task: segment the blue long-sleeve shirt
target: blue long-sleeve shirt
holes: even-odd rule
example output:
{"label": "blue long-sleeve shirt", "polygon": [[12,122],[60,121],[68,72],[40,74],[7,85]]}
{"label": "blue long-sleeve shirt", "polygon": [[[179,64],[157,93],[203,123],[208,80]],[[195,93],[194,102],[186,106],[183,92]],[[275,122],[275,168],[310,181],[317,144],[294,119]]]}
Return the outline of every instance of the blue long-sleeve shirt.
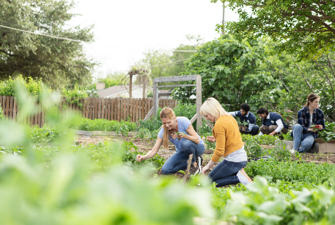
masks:
{"label": "blue long-sleeve shirt", "polygon": [[249,112],[244,116],[241,114],[241,111],[237,111],[233,112],[228,112],[234,117],[238,116],[239,117],[241,122],[247,122],[248,124],[248,130],[251,131],[252,129],[256,124],[256,117],[253,113]]}

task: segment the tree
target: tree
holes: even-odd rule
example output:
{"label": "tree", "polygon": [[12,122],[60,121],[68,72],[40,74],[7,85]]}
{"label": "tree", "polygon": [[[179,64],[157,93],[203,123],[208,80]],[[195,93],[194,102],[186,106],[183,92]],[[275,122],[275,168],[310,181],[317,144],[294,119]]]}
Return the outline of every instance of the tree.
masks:
{"label": "tree", "polygon": [[[274,82],[271,76],[259,72],[258,69],[264,57],[264,44],[260,41],[253,41],[249,42],[245,40],[240,41],[229,35],[225,35],[218,39],[206,43],[198,49],[197,53],[188,60],[185,65],[186,67],[185,75],[194,74],[199,74],[202,78],[202,92],[203,98],[214,97],[220,102],[226,104],[230,104],[232,110],[238,109],[240,104],[249,100],[251,96],[255,96],[264,90]],[[194,91],[188,87],[184,87],[178,89],[175,93],[174,97],[178,99],[188,100]]]}
{"label": "tree", "polygon": [[[130,81],[129,80],[127,77],[126,73],[122,72],[110,72],[112,73],[108,73],[108,75],[104,78],[100,78],[99,77],[98,82],[103,83],[105,83],[105,88],[108,88],[114,86],[119,86],[125,84],[126,84]],[[93,85],[94,89],[96,85],[96,83],[95,82]]]}
{"label": "tree", "polygon": [[[41,78],[43,82],[50,85],[54,88],[62,87],[68,84],[83,84],[88,83],[91,79],[91,72],[95,64],[86,58],[83,52],[83,43],[81,42],[54,38],[13,30],[2,26],[0,29],[0,79],[4,79],[17,74],[21,74],[25,77]],[[66,23],[73,18],[74,15],[68,11],[75,5],[65,0],[46,0],[42,1],[28,0],[0,0],[1,9],[0,12],[0,23],[5,26],[33,32],[36,34],[42,34],[68,38],[85,42],[89,42],[93,41],[93,35],[91,32],[91,27],[80,28],[79,26],[71,27]]]}
{"label": "tree", "polygon": [[[228,2],[228,6],[233,10],[237,11],[239,15],[239,21],[235,22],[229,22],[224,25],[228,32],[236,35],[256,37],[267,35],[275,40],[281,42],[280,46],[281,50],[285,50],[291,53],[300,52],[299,59],[316,55],[320,55],[330,49],[335,43],[335,16],[335,0],[283,0],[279,1],[259,0],[220,0],[223,2]],[[217,0],[210,0],[213,2],[217,2]],[[221,25],[217,26],[220,30]]]}

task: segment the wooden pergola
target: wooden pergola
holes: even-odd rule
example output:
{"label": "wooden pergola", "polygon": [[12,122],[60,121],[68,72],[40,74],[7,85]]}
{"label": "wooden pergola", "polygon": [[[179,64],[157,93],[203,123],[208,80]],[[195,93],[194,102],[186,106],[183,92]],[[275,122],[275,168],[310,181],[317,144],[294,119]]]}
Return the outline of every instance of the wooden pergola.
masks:
{"label": "wooden pergola", "polygon": [[[196,113],[190,120],[192,124],[197,118],[197,130],[202,124],[202,118],[200,114],[200,108],[202,104],[202,91],[201,76],[199,75],[188,75],[186,76],[161,77],[155,78],[153,81],[153,107],[149,112],[145,118],[144,120],[146,120],[152,115],[156,115],[158,108],[158,88],[174,87],[196,86]],[[167,85],[160,86],[157,84],[164,82],[180,82],[183,81],[196,81],[196,84],[187,84]]]}
{"label": "wooden pergola", "polygon": [[142,69],[142,68],[140,69],[132,70],[128,72],[129,78],[129,99],[132,99],[132,76],[135,75],[142,75],[143,87],[143,99],[146,98],[145,93],[145,86],[146,78],[149,72],[147,69]]}

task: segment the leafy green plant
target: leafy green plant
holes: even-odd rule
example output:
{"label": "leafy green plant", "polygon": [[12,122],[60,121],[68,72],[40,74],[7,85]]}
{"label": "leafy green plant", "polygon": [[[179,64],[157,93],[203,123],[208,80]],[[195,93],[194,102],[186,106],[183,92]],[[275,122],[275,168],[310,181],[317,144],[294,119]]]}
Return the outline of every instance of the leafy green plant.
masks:
{"label": "leafy green plant", "polygon": [[229,191],[227,195],[227,203],[223,209],[223,219],[227,221],[231,221],[238,224],[320,224],[318,223],[332,224],[335,222],[335,218],[332,216],[332,212],[335,206],[335,201],[334,190],[319,186],[311,190],[304,189],[301,191],[290,191],[291,198],[286,194],[280,193],[278,189],[274,187],[271,187],[265,179],[261,177],[256,177],[253,183],[249,184],[246,188],[253,194],[246,195],[240,192]]}
{"label": "leafy green plant", "polygon": [[51,92],[51,89],[47,88],[43,83],[41,79],[34,79],[31,77],[29,77],[25,79],[20,74],[18,77],[14,78],[10,78],[6,80],[1,81],[0,84],[0,96],[17,96],[17,95],[15,91],[15,84],[18,83],[26,89],[28,93],[35,97],[40,98],[43,91],[49,93]]}
{"label": "leafy green plant", "polygon": [[[82,100],[88,97],[88,94],[86,90],[87,89],[81,88],[77,85],[74,85],[76,86],[72,89],[69,89],[63,88],[62,92],[62,96],[64,96],[67,102],[73,104],[75,104],[82,108],[83,108]],[[65,104],[63,107],[67,107]]]}
{"label": "leafy green plant", "polygon": [[[125,153],[123,154],[122,161],[126,163],[126,165],[137,165],[135,166],[143,165],[143,162],[139,162],[136,160],[136,156],[140,154],[140,155],[144,155],[143,154],[138,148],[138,147],[131,142],[124,141],[123,145],[125,148]],[[144,161],[145,164],[148,165],[152,166],[154,171],[158,170],[159,169],[164,165],[165,161],[166,160],[162,157],[158,155],[156,155],[152,158]]]}
{"label": "leafy green plant", "polygon": [[[51,116],[58,109],[59,105],[45,104],[48,108],[46,112],[48,125],[59,133],[69,132],[61,138],[62,142],[57,142],[52,139],[46,141],[53,144],[49,146],[34,145],[32,136],[36,136],[35,141],[43,140],[43,132],[32,132],[39,135],[30,135],[28,128],[13,121],[0,121],[0,141],[2,145],[8,148],[18,145],[22,147],[22,155],[17,155],[0,153],[0,199],[0,216],[2,224],[25,224],[29,225],[44,224],[56,225],[61,224],[67,225],[80,224],[114,224],[118,225],[127,224],[133,225],[158,224],[193,224],[193,218],[199,216],[213,218],[214,214],[209,201],[210,196],[206,187],[200,190],[177,182],[173,179],[158,177],[154,179],[148,179],[149,174],[146,168],[135,168],[119,165],[123,161],[135,166],[136,162],[121,153],[126,152],[133,155],[138,154],[135,144],[128,142],[123,144],[116,142],[85,146],[73,146],[74,135],[68,127],[75,115],[68,112],[60,121]],[[18,100],[24,116],[31,115],[33,109],[24,105],[34,100],[23,91],[19,95],[25,98]],[[154,163],[163,164],[162,158],[156,158]],[[95,162],[101,162],[103,159],[100,169]]]}
{"label": "leafy green plant", "polygon": [[116,121],[112,121],[104,119],[95,119],[93,120],[85,118],[81,118],[71,122],[70,127],[74,129],[82,130],[87,131],[115,131],[121,133],[126,137],[128,132],[133,132],[137,130],[137,126],[136,123],[132,122],[123,121],[123,120],[120,122]]}
{"label": "leafy green plant", "polygon": [[289,141],[293,141],[293,137],[291,135],[291,131],[290,131],[285,134],[281,134],[283,135],[283,139]]}
{"label": "leafy green plant", "polygon": [[318,134],[319,138],[323,139],[324,141],[329,142],[331,140],[335,140],[335,125],[334,121],[333,123],[326,122],[325,124],[326,126],[324,130],[319,132]]}
{"label": "leafy green plant", "polygon": [[2,120],[6,120],[6,118],[2,109],[1,104],[0,105],[0,122]]}
{"label": "leafy green plant", "polygon": [[252,177],[258,176],[263,176],[274,182],[281,180],[293,182],[300,182],[313,183],[318,185],[327,183],[335,174],[335,164],[324,164],[306,163],[299,161],[280,161],[271,159],[267,160],[262,159],[257,161],[251,161],[246,168],[246,172]]}

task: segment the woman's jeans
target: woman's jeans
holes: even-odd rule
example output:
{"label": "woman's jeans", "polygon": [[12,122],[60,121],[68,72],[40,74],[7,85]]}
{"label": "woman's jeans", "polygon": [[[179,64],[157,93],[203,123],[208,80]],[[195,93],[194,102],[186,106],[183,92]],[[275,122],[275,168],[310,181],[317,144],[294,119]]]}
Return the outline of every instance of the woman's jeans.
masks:
{"label": "woman's jeans", "polygon": [[212,180],[212,181],[216,183],[216,187],[220,187],[226,185],[240,183],[240,182],[237,176],[237,173],[243,168],[247,165],[247,161],[237,162],[232,162],[224,160],[216,166],[210,173],[209,176]]}
{"label": "woman's jeans", "polygon": [[185,139],[181,139],[182,143],[181,145],[181,149],[178,149],[165,163],[162,168],[162,173],[166,175],[169,174],[175,173],[180,170],[185,170],[187,167],[187,160],[189,159],[189,155],[193,153],[193,158],[192,163],[196,161],[196,157],[200,157],[204,152],[205,148],[203,144],[196,144],[193,142],[189,140]]}
{"label": "woman's jeans", "polygon": [[[292,130],[293,136],[294,145],[293,147],[294,149],[299,151],[300,152],[308,152],[311,148],[314,142],[314,137],[312,133],[309,133],[303,134],[303,127],[299,124],[295,124],[293,127],[293,132]],[[300,146],[301,144],[301,148]]]}

